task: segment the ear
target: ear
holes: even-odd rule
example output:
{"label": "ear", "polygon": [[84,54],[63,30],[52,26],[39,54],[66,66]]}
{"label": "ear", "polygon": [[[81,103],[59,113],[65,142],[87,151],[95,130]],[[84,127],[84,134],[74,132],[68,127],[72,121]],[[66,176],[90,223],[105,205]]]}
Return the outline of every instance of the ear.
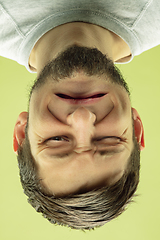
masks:
{"label": "ear", "polygon": [[144,130],[142,122],[140,117],[136,109],[132,108],[133,117],[134,121],[134,126],[135,134],[137,141],[140,145],[140,150],[143,150],[145,148],[144,137]]}
{"label": "ear", "polygon": [[28,113],[26,112],[21,112],[23,113],[19,113],[21,114],[19,115],[14,128],[13,141],[13,148],[15,153],[17,154],[18,147],[20,144],[21,146],[25,138],[25,129],[27,122]]}

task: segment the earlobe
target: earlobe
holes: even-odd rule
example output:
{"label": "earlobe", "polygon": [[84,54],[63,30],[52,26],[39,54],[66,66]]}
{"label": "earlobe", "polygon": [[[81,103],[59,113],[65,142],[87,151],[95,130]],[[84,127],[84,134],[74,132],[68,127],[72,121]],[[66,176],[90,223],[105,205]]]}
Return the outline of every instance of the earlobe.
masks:
{"label": "earlobe", "polygon": [[19,113],[21,114],[19,115],[14,128],[13,141],[13,148],[15,153],[17,154],[17,151],[20,144],[21,146],[25,138],[25,128],[27,123],[28,113],[29,112],[21,112],[23,113]]}
{"label": "earlobe", "polygon": [[134,122],[134,126],[135,134],[137,141],[140,145],[140,150],[143,150],[145,148],[144,135],[144,130],[142,122],[140,117],[136,109],[132,108],[133,118]]}

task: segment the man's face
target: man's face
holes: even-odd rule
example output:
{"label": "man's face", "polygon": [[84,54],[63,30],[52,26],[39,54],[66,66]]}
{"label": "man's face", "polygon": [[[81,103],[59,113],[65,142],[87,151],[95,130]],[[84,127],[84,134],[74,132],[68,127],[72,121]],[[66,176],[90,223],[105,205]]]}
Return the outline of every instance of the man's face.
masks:
{"label": "man's face", "polygon": [[[65,64],[59,64],[59,67],[65,76],[58,79],[53,74],[48,76],[39,83],[37,82],[32,92],[30,100],[29,111],[28,135],[31,147],[31,151],[38,168],[38,175],[43,185],[47,189],[49,193],[53,193],[58,196],[66,195],[72,193],[86,191],[95,188],[112,184],[119,180],[124,173],[127,166],[128,160],[133,149],[133,144],[132,135],[133,131],[131,106],[128,94],[122,83],[117,84],[115,79],[110,80],[109,74],[104,73],[88,74],[89,69],[86,71],[87,66],[83,67],[79,60],[75,64],[74,62],[64,69]],[[95,62],[92,67],[102,63],[98,63],[98,57],[94,52],[94,57],[91,53],[87,62]],[[86,53],[82,50],[80,53],[75,50],[75,55],[80,54],[81,61]],[[72,57],[73,50],[72,55],[67,57],[69,62]],[[64,62],[64,55],[60,59]],[[50,66],[56,63],[54,61]],[[69,66],[73,64],[77,66]]]}

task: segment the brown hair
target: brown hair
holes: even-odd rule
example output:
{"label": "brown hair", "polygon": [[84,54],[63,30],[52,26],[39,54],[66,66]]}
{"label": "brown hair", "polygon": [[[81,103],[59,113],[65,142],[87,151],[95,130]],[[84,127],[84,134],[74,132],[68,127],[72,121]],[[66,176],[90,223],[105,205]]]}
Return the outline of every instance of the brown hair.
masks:
{"label": "brown hair", "polygon": [[126,170],[124,174],[118,182],[113,185],[94,190],[84,193],[78,194],[74,194],[63,197],[57,197],[51,196],[46,194],[37,176],[37,170],[35,162],[33,156],[32,157],[27,131],[26,136],[23,146],[19,146],[17,159],[19,164],[20,176],[21,181],[24,192],[28,197],[28,202],[35,208],[37,212],[41,212],[44,217],[48,219],[51,223],[68,226],[75,229],[92,229],[96,227],[101,226],[113,219],[122,213],[125,209],[128,203],[132,201],[132,198],[137,188],[139,180],[140,158],[140,153],[139,146],[133,133],[134,148],[130,156]]}

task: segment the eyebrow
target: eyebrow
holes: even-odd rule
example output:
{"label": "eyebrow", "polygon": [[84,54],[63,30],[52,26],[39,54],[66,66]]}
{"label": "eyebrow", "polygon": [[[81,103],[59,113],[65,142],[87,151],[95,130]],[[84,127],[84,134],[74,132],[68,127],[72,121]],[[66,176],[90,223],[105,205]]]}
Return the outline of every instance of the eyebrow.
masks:
{"label": "eyebrow", "polygon": [[[123,152],[125,148],[122,149],[118,149],[110,150],[105,150],[97,151],[95,152],[99,152],[101,156],[107,155],[106,156],[111,154],[115,154]],[[49,156],[63,158],[69,156],[74,152],[72,151],[73,152],[61,153],[56,154],[52,154]]]}
{"label": "eyebrow", "polygon": [[106,155],[119,153],[123,152],[125,148],[123,148],[121,149],[107,150],[102,150],[104,151],[100,150],[102,151],[97,151],[101,154],[99,155]]}

